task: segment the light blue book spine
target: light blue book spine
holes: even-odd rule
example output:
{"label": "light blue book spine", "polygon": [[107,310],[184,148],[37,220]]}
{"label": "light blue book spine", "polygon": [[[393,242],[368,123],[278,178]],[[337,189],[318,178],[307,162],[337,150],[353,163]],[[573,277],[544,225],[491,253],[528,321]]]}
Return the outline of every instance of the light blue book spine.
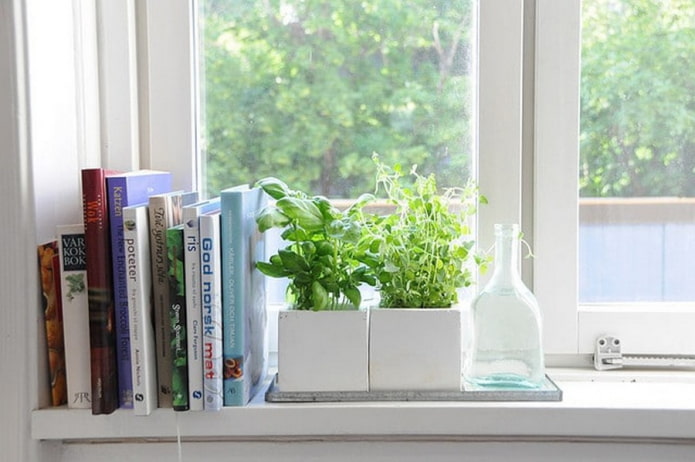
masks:
{"label": "light blue book spine", "polygon": [[219,411],[224,406],[224,395],[222,369],[223,355],[222,339],[223,335],[222,326],[221,265],[220,216],[219,211],[199,216],[200,240],[201,287],[202,305],[203,335],[203,371],[204,393],[204,410],[209,411]]}
{"label": "light blue book spine", "polygon": [[221,200],[221,219],[222,271],[223,355],[224,396],[224,406],[243,406],[248,403],[257,385],[261,382],[267,367],[267,353],[265,295],[263,275],[255,268],[255,262],[263,258],[265,252],[263,234],[259,233],[255,220],[258,213],[266,204],[267,198],[260,188],[250,188],[246,186],[224,189],[220,194]]}

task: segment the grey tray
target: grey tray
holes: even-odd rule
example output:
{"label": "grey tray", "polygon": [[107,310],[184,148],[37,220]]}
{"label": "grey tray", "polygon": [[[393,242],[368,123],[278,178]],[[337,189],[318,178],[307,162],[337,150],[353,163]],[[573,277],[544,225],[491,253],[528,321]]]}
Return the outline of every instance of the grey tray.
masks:
{"label": "grey tray", "polygon": [[282,391],[278,382],[277,374],[270,383],[265,395],[266,402],[280,403],[333,402],[388,401],[562,401],[562,390],[546,375],[545,381],[542,387],[537,389],[483,389],[474,387],[466,383],[462,391],[352,391],[338,392]]}

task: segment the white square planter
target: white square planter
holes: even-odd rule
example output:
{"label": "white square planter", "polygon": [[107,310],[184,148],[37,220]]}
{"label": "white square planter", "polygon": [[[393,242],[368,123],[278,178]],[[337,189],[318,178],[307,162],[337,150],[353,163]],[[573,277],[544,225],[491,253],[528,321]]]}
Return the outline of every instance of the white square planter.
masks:
{"label": "white square planter", "polygon": [[397,390],[438,391],[461,391],[462,354],[461,331],[461,312],[459,308],[439,309],[382,309],[376,308],[371,310],[370,317],[369,374],[371,391]]}
{"label": "white square planter", "polygon": [[283,392],[314,391],[367,391],[369,387],[368,370],[368,329],[369,311],[302,311],[288,310],[279,312],[278,337],[278,389]]}

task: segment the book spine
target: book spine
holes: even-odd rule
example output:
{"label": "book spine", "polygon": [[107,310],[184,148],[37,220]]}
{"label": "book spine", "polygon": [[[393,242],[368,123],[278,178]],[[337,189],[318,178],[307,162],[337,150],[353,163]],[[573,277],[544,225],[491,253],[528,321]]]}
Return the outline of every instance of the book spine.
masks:
{"label": "book spine", "polygon": [[199,223],[197,208],[183,208],[184,233],[184,248],[186,300],[186,323],[188,342],[187,358],[188,364],[189,409],[195,411],[203,410],[203,392],[202,325],[200,256]]}
{"label": "book spine", "polygon": [[153,290],[153,301],[155,332],[159,407],[172,407],[172,371],[171,348],[171,331],[169,317],[169,313],[171,306],[168,270],[167,229],[181,223],[182,207],[196,201],[198,196],[196,192],[183,193],[179,191],[175,193],[155,195],[149,198],[150,245],[151,257],[151,266]]}
{"label": "book spine", "polygon": [[221,294],[220,237],[220,230],[219,213],[199,216],[200,244],[201,286],[203,331],[203,347],[204,407],[206,411],[219,411],[223,406],[224,393],[222,371],[222,317]]}
{"label": "book spine", "polygon": [[72,225],[58,226],[57,233],[59,246],[63,321],[68,403],[68,408],[91,408],[90,377],[90,360],[88,307],[86,265],[86,256],[84,238],[84,225]]}
{"label": "book spine", "polygon": [[65,367],[63,322],[61,310],[59,270],[60,270],[58,248],[58,241],[52,241],[38,246],[38,258],[43,310],[49,369],[51,403],[54,407],[65,404],[67,400],[67,391]]}
{"label": "book spine", "polygon": [[224,402],[225,406],[245,406],[251,398],[253,388],[258,385],[266,365],[265,334],[266,318],[264,288],[259,272],[255,267],[256,253],[262,246],[262,235],[258,233],[255,221],[256,214],[263,205],[265,197],[259,188],[239,190],[235,187],[221,192],[221,228],[223,296],[223,356]]}
{"label": "book spine", "polygon": [[131,370],[133,381],[133,409],[135,415],[149,415],[157,405],[156,361],[151,299],[152,283],[150,266],[149,225],[147,206],[125,207],[123,211],[124,227],[124,246],[126,267],[129,315]]}
{"label": "book spine", "polygon": [[186,299],[184,250],[183,229],[181,225],[167,229],[168,271],[171,304],[169,312],[171,335],[172,381],[172,403],[175,411],[184,411],[189,409],[187,349],[186,320]]}
{"label": "book spine", "polygon": [[112,289],[111,258],[105,178],[105,171],[101,169],[84,169],[82,174],[83,208],[85,231],[85,242],[87,257],[87,276],[90,334],[90,346],[92,414],[107,414],[113,412],[118,406],[118,387],[115,336],[114,328],[115,324],[114,307]]}
{"label": "book spine", "polygon": [[125,268],[125,257],[123,237],[124,233],[122,209],[128,205],[128,184],[126,176],[114,176],[107,179],[107,187],[112,259],[113,289],[114,305],[116,323],[115,327],[116,345],[116,358],[118,366],[119,398],[120,407],[127,408],[133,408],[133,391],[130,352],[130,342],[127,286]]}
{"label": "book spine", "polygon": [[172,407],[171,384],[172,372],[171,349],[171,333],[168,320],[168,314],[170,305],[169,298],[169,283],[167,274],[168,270],[166,240],[166,229],[170,226],[171,216],[169,201],[169,196],[152,196],[149,201],[149,215],[151,262],[153,293],[154,325],[155,331],[158,392],[158,407]]}

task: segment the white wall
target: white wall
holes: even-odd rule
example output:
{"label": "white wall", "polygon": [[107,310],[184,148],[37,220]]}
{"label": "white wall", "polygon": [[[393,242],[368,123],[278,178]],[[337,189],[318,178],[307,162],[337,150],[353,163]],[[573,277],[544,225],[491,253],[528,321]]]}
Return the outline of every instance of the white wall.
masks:
{"label": "white wall", "polygon": [[[316,462],[320,461],[343,462],[367,461],[390,462],[492,462],[499,461],[532,462],[545,461],[584,462],[598,460],[618,462],[648,461],[652,462],[691,461],[695,459],[693,446],[683,445],[610,444],[557,442],[537,443],[512,442],[508,443],[492,442],[409,442],[405,441],[391,442],[304,442],[248,443],[240,442],[218,443],[184,443],[181,448],[181,460],[187,462],[222,460],[232,462],[238,461],[271,462]],[[64,461],[88,461],[96,462],[117,460],[132,462],[157,460],[178,461],[178,448],[175,443],[165,444],[127,445],[108,444],[102,445],[67,445],[64,450]]]}
{"label": "white wall", "polygon": [[30,410],[39,404],[37,380],[46,379],[44,364],[38,363],[37,342],[41,326],[37,288],[36,223],[34,212],[34,195],[32,189],[32,167],[27,135],[28,119],[23,52],[22,2],[12,0],[0,1],[0,148],[2,155],[0,174],[0,206],[5,233],[0,246],[0,394],[4,399],[3,411],[0,415],[0,459],[10,461],[58,460],[57,444],[40,444],[30,439]]}

